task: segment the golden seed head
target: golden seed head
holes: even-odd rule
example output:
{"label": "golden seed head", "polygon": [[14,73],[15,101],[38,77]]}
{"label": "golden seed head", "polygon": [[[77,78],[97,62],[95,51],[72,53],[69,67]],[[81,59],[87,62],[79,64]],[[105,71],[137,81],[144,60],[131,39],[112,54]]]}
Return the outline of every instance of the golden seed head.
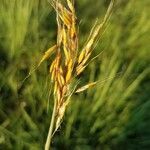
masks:
{"label": "golden seed head", "polygon": [[[38,66],[44,61],[50,57],[52,53],[56,51],[56,55],[50,66],[49,71],[49,72],[51,76],[51,82],[52,80],[54,85],[53,94],[55,95],[57,103],[57,112],[56,116],[57,116],[55,123],[55,129],[56,131],[59,127],[63,118],[66,108],[69,102],[68,100],[72,94],[67,94],[71,92],[70,85],[72,81],[72,79],[81,74],[85,69],[88,64],[88,61],[92,53],[93,49],[92,49],[94,44],[97,39],[98,35],[108,19],[112,11],[112,7],[114,2],[114,0],[112,0],[105,16],[102,23],[100,24],[96,23],[94,27],[92,29],[89,37],[87,41],[85,46],[84,46],[79,54],[78,49],[78,42],[79,44],[78,37],[76,27],[76,17],[75,12],[74,5],[72,0],[66,0],[67,4],[68,7],[64,7],[62,3],[57,1],[58,0],[51,0],[52,5],[56,11],[57,16],[56,18],[58,27],[57,34],[57,44],[47,50],[44,54],[38,65]],[[78,93],[83,91],[95,85],[98,82],[91,82],[93,83],[88,83],[88,84],[79,88],[74,93]],[[75,74],[73,74],[74,72],[75,70]]]}

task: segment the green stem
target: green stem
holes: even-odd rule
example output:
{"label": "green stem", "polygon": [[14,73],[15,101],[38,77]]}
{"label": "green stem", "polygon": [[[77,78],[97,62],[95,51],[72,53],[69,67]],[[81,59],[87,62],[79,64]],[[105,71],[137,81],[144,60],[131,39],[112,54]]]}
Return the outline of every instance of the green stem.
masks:
{"label": "green stem", "polygon": [[45,146],[45,150],[50,150],[51,149],[50,146],[52,138],[53,131],[55,120],[56,113],[56,109],[57,103],[55,98],[54,103],[54,104],[52,116],[50,125],[49,130],[46,141]]}

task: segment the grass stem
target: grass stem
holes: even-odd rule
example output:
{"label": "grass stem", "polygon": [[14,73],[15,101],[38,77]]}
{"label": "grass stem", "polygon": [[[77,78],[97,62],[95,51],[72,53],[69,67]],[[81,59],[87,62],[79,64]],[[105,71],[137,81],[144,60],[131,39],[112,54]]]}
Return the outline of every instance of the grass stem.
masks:
{"label": "grass stem", "polygon": [[55,121],[56,111],[57,102],[55,98],[54,103],[54,104],[52,116],[50,124],[49,130],[46,141],[45,146],[45,150],[50,150],[51,148],[50,147],[52,139],[53,130]]}

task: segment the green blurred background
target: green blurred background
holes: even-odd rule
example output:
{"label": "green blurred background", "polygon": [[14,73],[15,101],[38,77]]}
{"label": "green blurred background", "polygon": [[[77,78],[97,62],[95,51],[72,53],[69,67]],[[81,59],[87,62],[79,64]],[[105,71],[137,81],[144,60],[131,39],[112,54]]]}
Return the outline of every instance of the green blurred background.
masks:
{"label": "green blurred background", "polygon": [[[112,16],[104,33],[96,47],[93,56],[102,51],[102,54],[95,61],[91,62],[82,76],[81,85],[84,85],[86,82],[98,80],[102,81],[97,86],[80,94],[73,96],[65,115],[64,120],[59,130],[55,135],[52,142],[53,150],[150,150],[150,54],[150,15],[149,11],[150,7],[150,0],[118,0],[116,4]],[[56,29],[55,12],[46,0],[0,0],[0,150],[43,150],[50,122],[53,103],[53,98],[49,96],[51,85],[48,75],[48,71],[49,61],[43,63],[23,84],[22,81],[27,75],[29,71],[33,69],[41,57],[43,52],[49,47],[53,45],[56,39]],[[76,0],[76,6],[80,35],[80,47],[81,49],[96,19],[103,19],[110,0]]]}

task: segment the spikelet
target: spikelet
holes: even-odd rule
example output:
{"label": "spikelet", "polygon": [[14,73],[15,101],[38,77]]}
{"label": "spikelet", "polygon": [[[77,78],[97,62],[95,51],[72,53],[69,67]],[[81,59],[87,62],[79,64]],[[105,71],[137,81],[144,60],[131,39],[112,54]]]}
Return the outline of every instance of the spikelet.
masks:
{"label": "spikelet", "polygon": [[57,87],[58,88],[57,82],[55,82],[54,87],[54,96],[57,91]]}
{"label": "spikelet", "polygon": [[77,37],[76,36],[76,34],[75,23],[74,23],[71,28],[70,31],[71,38]]}
{"label": "spikelet", "polygon": [[65,83],[65,81],[62,75],[58,73],[57,77],[60,87],[64,87],[63,86]]}
{"label": "spikelet", "polygon": [[62,105],[62,106],[59,107],[57,114],[58,114],[57,117],[56,121],[55,130],[54,132],[57,131],[60,126],[61,123],[65,112],[66,110],[66,108],[69,103],[69,101],[65,101]]}
{"label": "spikelet", "polygon": [[72,73],[72,69],[70,69],[67,71],[66,78],[66,83],[68,83],[70,81]]}
{"label": "spikelet", "polygon": [[62,66],[59,66],[59,72],[62,76],[63,75],[63,71]]}
{"label": "spikelet", "polygon": [[53,6],[58,14],[63,23],[69,28],[72,22],[71,17],[72,19],[71,15],[72,15],[70,11],[68,10],[59,2],[54,1],[55,5],[53,5]]}
{"label": "spikelet", "polygon": [[49,72],[52,73],[53,69],[54,69],[55,63],[57,61],[54,60],[50,66]]}
{"label": "spikelet", "polygon": [[39,66],[40,66],[42,62],[49,58],[52,53],[57,49],[57,45],[55,45],[53,46],[46,51],[40,61],[38,65]]}
{"label": "spikelet", "polygon": [[83,72],[86,67],[87,66],[82,66],[82,65],[76,68],[76,74],[79,75]]}
{"label": "spikelet", "polygon": [[65,83],[64,77],[61,75],[60,78],[62,85],[66,84]]}
{"label": "spikelet", "polygon": [[68,42],[67,37],[67,35],[64,25],[62,31],[63,29],[63,48],[66,60],[66,64],[67,63],[70,56],[70,54],[68,50],[67,49],[67,40]]}
{"label": "spikelet", "polygon": [[72,59],[70,59],[67,66],[68,67],[67,70],[66,78],[66,82],[69,82],[71,78],[72,72],[73,63]]}
{"label": "spikelet", "polygon": [[74,7],[70,0],[67,0],[67,3],[69,8],[72,12],[76,11],[74,9]]}
{"label": "spikelet", "polygon": [[92,52],[89,52],[86,57],[85,57],[80,65],[85,65],[86,63],[90,57]]}
{"label": "spikelet", "polygon": [[62,29],[63,41],[63,45],[66,46],[67,44],[67,36],[66,31],[64,25]]}
{"label": "spikelet", "polygon": [[70,59],[68,65],[68,70],[72,70],[73,63],[72,59]]}
{"label": "spikelet", "polygon": [[59,102],[62,96],[61,91],[59,85],[56,92],[57,92],[57,96],[56,94],[58,103],[59,105]]}
{"label": "spikelet", "polygon": [[62,89],[62,95],[64,95],[65,96],[67,92],[68,89],[66,88],[69,86],[65,85],[64,85]]}
{"label": "spikelet", "polygon": [[61,44],[63,39],[63,32],[61,28],[59,27],[58,27],[57,40],[57,44],[59,48]]}
{"label": "spikelet", "polygon": [[91,87],[94,87],[92,86],[96,85],[97,82],[92,82],[90,83],[86,84],[88,85],[82,86],[82,87],[77,89],[75,92],[75,93],[79,93],[84,91]]}
{"label": "spikelet", "polygon": [[54,81],[55,79],[55,70],[53,70],[51,74],[51,81]]}
{"label": "spikelet", "polygon": [[85,51],[81,51],[81,52],[78,59],[78,63],[79,65],[82,61],[85,55]]}

